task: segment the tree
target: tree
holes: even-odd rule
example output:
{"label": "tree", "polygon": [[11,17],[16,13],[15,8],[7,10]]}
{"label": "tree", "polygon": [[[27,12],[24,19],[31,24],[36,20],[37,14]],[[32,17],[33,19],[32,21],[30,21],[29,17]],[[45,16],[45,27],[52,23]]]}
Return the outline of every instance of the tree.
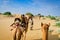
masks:
{"label": "tree", "polygon": [[6,12],[2,15],[12,15],[11,12]]}
{"label": "tree", "polygon": [[48,15],[47,17],[53,20],[56,20],[56,17],[54,16]]}
{"label": "tree", "polygon": [[41,14],[38,14],[38,16],[41,16]]}
{"label": "tree", "polygon": [[28,15],[32,17],[35,16],[31,13],[26,13],[26,15]]}
{"label": "tree", "polygon": [[2,14],[1,12],[0,15]]}
{"label": "tree", "polygon": [[39,12],[38,16],[40,17],[44,17],[44,15],[41,15]]}

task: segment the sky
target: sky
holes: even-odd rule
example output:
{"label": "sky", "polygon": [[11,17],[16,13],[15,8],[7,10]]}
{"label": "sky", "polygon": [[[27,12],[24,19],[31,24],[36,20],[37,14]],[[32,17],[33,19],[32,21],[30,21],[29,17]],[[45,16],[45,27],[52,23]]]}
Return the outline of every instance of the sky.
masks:
{"label": "sky", "polygon": [[0,13],[3,13],[8,11],[12,13],[13,14],[24,14],[28,12],[30,12],[35,15],[39,14],[39,13],[43,15],[47,15],[60,16],[60,0],[0,0]]}

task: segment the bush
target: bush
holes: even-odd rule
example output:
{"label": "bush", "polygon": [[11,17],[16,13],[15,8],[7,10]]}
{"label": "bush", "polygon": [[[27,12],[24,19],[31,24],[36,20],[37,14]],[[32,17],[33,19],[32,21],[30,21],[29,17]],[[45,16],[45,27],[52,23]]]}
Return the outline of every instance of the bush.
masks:
{"label": "bush", "polygon": [[2,14],[1,12],[0,15]]}
{"label": "bush", "polygon": [[39,14],[36,16],[43,17],[44,17],[44,15]]}
{"label": "bush", "polygon": [[56,26],[60,27],[60,22],[59,22],[55,24],[57,25]]}
{"label": "bush", "polygon": [[44,17],[44,15],[41,15],[41,17]]}
{"label": "bush", "polygon": [[11,12],[6,12],[2,15],[12,15]]}
{"label": "bush", "polygon": [[59,19],[56,19],[56,21],[60,21]]}
{"label": "bush", "polygon": [[53,16],[49,17],[53,20],[55,20],[57,19]]}
{"label": "bush", "polygon": [[53,20],[56,20],[56,17],[48,15],[47,17]]}
{"label": "bush", "polygon": [[26,13],[26,15],[33,16],[35,16],[31,13]]}
{"label": "bush", "polygon": [[60,17],[58,15],[56,18],[56,21],[60,21]]}

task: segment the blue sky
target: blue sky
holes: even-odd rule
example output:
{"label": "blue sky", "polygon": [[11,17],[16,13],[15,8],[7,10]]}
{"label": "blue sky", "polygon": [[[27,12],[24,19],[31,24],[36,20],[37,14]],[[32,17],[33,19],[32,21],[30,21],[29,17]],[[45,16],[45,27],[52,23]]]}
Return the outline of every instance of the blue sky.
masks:
{"label": "blue sky", "polygon": [[40,13],[43,15],[49,15],[60,16],[60,0],[0,0],[0,12],[3,13],[7,11],[8,11],[14,14],[18,13],[23,14],[24,14],[28,12],[30,12],[34,14],[34,15]]}

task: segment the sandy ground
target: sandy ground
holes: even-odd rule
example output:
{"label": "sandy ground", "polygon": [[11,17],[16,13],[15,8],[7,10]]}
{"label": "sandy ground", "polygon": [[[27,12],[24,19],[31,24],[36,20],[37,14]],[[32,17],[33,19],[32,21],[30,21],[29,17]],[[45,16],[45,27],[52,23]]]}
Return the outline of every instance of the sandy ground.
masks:
{"label": "sandy ground", "polygon": [[[27,34],[26,40],[41,40],[42,33],[41,32],[41,27],[40,23],[42,22],[46,22],[46,23],[50,22],[51,24],[51,25],[50,30],[51,28],[51,27],[54,28],[54,27],[51,26],[54,25],[55,21],[54,20],[46,19],[43,20],[42,18],[41,20],[37,18],[32,19],[34,20],[33,30],[30,30],[30,23],[29,26]],[[15,18],[9,17],[11,18],[7,17],[8,18],[4,17],[2,18],[0,18],[0,40],[12,40],[12,35],[10,30],[9,29],[10,24],[12,24],[14,19]],[[49,40],[58,40],[58,36],[56,35],[51,35],[49,32],[49,38],[48,36]]]}

